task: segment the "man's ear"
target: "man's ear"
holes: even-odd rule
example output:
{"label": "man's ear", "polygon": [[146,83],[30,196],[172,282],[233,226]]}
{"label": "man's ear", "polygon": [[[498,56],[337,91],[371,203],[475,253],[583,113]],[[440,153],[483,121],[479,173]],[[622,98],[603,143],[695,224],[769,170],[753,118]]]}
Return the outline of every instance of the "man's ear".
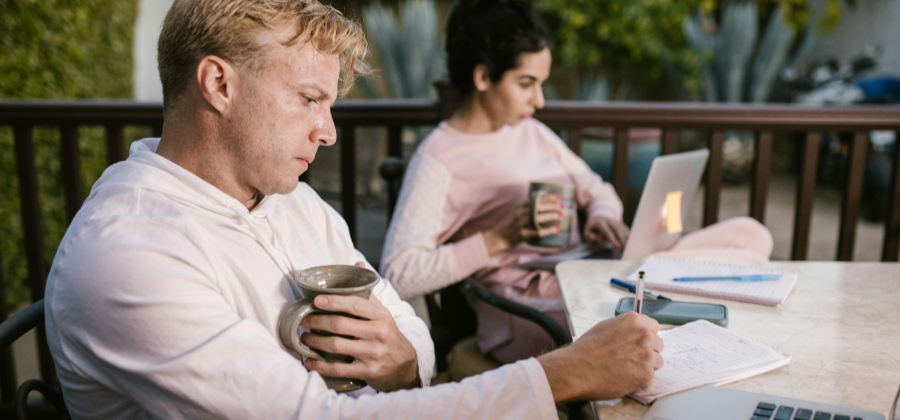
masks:
{"label": "man's ear", "polygon": [[478,92],[483,92],[489,89],[493,84],[490,78],[489,72],[487,68],[484,64],[479,64],[474,67],[473,73],[473,80],[475,88]]}
{"label": "man's ear", "polygon": [[202,58],[198,64],[196,72],[196,76],[201,93],[206,101],[214,108],[221,113],[225,111],[233,99],[235,91],[236,73],[230,63],[218,57],[210,55]]}

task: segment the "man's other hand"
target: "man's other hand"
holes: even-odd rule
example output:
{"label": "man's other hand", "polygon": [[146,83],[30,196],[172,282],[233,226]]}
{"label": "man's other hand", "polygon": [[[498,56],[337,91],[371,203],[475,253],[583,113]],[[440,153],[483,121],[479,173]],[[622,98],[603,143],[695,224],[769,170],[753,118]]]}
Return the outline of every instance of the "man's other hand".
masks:
{"label": "man's other hand", "polygon": [[659,326],[658,322],[644,315],[630,312],[597,324],[571,345],[542,356],[538,360],[543,367],[555,399],[557,403],[579,400],[608,400],[618,398],[649,386],[653,379],[655,371],[663,366],[663,360],[660,354],[663,348],[663,341],[658,336]]}
{"label": "man's other hand", "polygon": [[372,293],[368,300],[354,296],[320,295],[315,298],[314,303],[317,308],[332,312],[341,312],[360,318],[356,319],[341,315],[315,313],[304,318],[300,325],[307,328],[353,337],[349,338],[305,333],[301,336],[301,342],[309,347],[332,353],[347,355],[354,357],[353,363],[331,363],[310,359],[305,360],[305,365],[309,370],[317,372],[324,376],[362,379],[374,389],[384,392],[421,386],[415,349],[397,327],[389,310]]}

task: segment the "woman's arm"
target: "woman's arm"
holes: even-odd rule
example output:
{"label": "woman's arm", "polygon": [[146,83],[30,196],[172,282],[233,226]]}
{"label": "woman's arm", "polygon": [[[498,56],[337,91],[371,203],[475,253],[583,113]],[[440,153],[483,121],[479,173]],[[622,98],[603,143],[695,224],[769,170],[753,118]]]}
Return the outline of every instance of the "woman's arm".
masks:
{"label": "woman's arm", "polygon": [[481,233],[475,234],[458,242],[440,245],[439,239],[442,234],[442,222],[447,215],[446,200],[452,179],[452,173],[435,159],[424,153],[417,153],[412,159],[407,170],[396,208],[387,235],[381,263],[382,276],[389,280],[401,298],[406,299],[440,289],[463,279],[489,264],[490,258]]}

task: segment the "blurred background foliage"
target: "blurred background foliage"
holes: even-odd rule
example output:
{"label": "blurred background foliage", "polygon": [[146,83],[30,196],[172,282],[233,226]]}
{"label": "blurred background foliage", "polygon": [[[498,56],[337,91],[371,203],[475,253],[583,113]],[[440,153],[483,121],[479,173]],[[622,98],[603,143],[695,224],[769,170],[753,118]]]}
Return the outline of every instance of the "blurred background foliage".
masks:
{"label": "blurred background foliage", "polygon": [[[787,26],[793,32],[814,25],[820,33],[833,29],[839,21],[843,2],[855,7],[856,0],[822,0],[820,9],[814,18],[816,0],[536,0],[544,18],[553,33],[555,45],[554,59],[561,75],[555,79],[570,82],[568,99],[587,99],[592,100],[623,99],[670,100],[686,96],[672,87],[678,87],[695,94],[701,91],[701,69],[704,63],[712,59],[708,51],[701,51],[690,43],[686,22],[696,15],[707,17],[700,31],[713,34],[718,32],[715,22],[721,22],[730,9],[751,7],[757,11],[753,17],[753,30],[762,32],[768,26],[773,15],[780,14],[779,23]],[[665,78],[673,74],[672,69],[677,69],[675,84]],[[607,98],[598,97],[598,92],[606,93]],[[733,36],[738,37],[744,33],[734,31]],[[643,91],[637,91],[635,86],[641,86]]]}
{"label": "blurred background foliage", "polygon": [[[131,98],[133,89],[133,40],[138,0],[0,0],[0,98]],[[26,287],[27,265],[24,252],[12,127],[1,127],[0,132],[0,253],[3,259],[3,277],[7,284],[7,303],[11,309],[31,300]],[[57,127],[35,127],[34,138],[44,235],[45,255],[48,268],[66,228],[66,221],[60,172],[60,137]],[[79,134],[85,195],[106,166],[104,131],[101,127],[82,127]]]}
{"label": "blurred background foliage", "polygon": [[[687,22],[702,16],[704,20],[700,28],[705,35],[726,38],[718,26],[730,9],[751,4],[755,11],[755,31],[763,35],[768,27],[786,28],[791,34],[789,51],[797,51],[805,37],[792,35],[798,33],[805,34],[812,28],[812,39],[835,28],[840,19],[843,3],[853,8],[858,0],[534,0],[554,39],[554,67],[547,95],[553,99],[600,100],[699,100],[703,98],[703,67],[705,62],[713,59],[709,50],[701,50],[691,40]],[[373,48],[373,58],[380,73],[357,89],[357,95],[369,97],[432,97],[434,92],[427,89],[408,89],[400,86],[409,75],[404,75],[406,64],[415,69],[413,76],[442,73],[444,54],[427,55],[418,52],[423,45],[437,45],[443,54],[443,27],[452,0],[336,0],[331,3],[348,16],[364,23]],[[786,31],[771,31],[780,36],[783,41]],[[413,77],[415,86],[420,86],[419,77]]]}

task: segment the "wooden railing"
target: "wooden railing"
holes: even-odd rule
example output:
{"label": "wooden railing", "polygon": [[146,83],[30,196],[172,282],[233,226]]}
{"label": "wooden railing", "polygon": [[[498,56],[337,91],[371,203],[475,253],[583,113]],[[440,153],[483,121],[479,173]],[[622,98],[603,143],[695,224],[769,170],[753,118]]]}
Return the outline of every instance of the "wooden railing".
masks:
{"label": "wooden railing", "polygon": [[[628,133],[630,128],[659,128],[663,130],[661,150],[664,155],[678,151],[679,130],[709,131],[708,144],[711,153],[705,178],[706,189],[703,225],[717,222],[722,181],[723,147],[726,130],[753,130],[756,134],[749,215],[764,222],[771,168],[774,133],[785,131],[805,133],[796,201],[792,259],[803,260],[807,258],[819,146],[821,133],[833,131],[854,133],[850,142],[849,165],[844,190],[837,259],[847,261],[852,259],[861,195],[869,130],[900,130],[900,107],[870,106],[839,108],[811,108],[775,105],[736,105],[680,103],[622,103],[596,104],[573,102],[551,102],[535,116],[554,129],[567,130],[570,149],[580,154],[583,128],[592,127],[613,127],[614,152],[611,182],[621,197],[627,193],[628,163]],[[161,105],[119,101],[0,101],[0,124],[13,127],[29,288],[33,301],[43,296],[48,264],[44,259],[43,227],[41,218],[34,146],[31,135],[35,126],[57,126],[61,134],[61,168],[67,218],[70,222],[84,200],[79,149],[78,126],[98,125],[105,126],[108,163],[112,164],[126,158],[123,130],[125,126],[149,126],[154,135],[161,134],[163,118]],[[379,126],[388,128],[388,156],[402,157],[402,127],[434,125],[449,114],[447,101],[437,103],[425,100],[343,100],[333,107],[333,117],[340,130],[342,211],[355,241],[357,232],[357,212],[355,127]],[[900,150],[897,146],[894,157],[882,260],[897,261],[900,246]],[[5,402],[14,394],[13,366],[8,352],[0,359],[0,392]],[[55,375],[44,332],[39,333],[40,368],[43,379],[52,383]],[[5,319],[5,283],[0,269],[0,319]],[[302,179],[317,176],[314,166]]]}

